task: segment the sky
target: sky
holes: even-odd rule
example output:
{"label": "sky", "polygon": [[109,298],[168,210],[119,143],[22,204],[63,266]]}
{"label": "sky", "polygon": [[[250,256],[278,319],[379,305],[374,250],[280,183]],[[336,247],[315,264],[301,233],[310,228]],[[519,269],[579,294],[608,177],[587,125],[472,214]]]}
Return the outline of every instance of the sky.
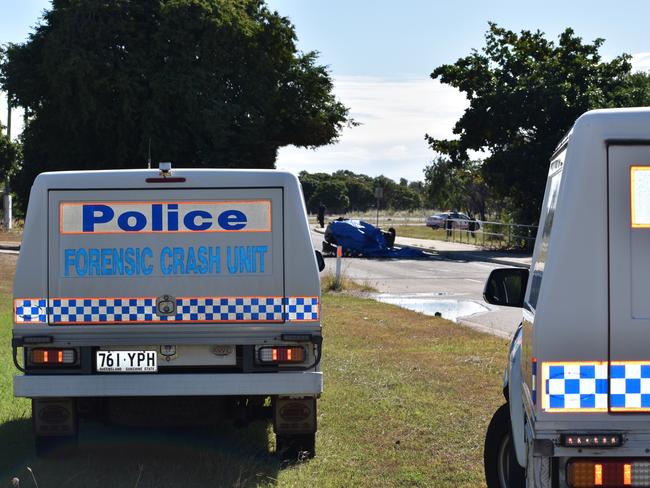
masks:
{"label": "sky", "polygon": [[[302,170],[330,172],[345,169],[374,176],[383,174],[394,179],[422,180],[423,169],[435,156],[423,139],[427,133],[437,138],[453,137],[452,127],[468,105],[465,95],[428,77],[435,67],[453,62],[484,45],[484,36],[489,20],[511,30],[540,30],[553,40],[567,27],[573,28],[577,35],[590,42],[599,37],[606,40],[600,52],[606,60],[625,52],[633,55],[634,69],[650,69],[650,39],[646,22],[650,15],[650,2],[620,0],[613,9],[611,3],[599,0],[547,1],[481,0],[445,1],[433,0],[266,0],[269,7],[291,20],[295,27],[300,51],[319,51],[319,62],[327,66],[334,82],[335,95],[350,109],[350,115],[362,125],[344,130],[337,143],[314,150],[291,147],[280,148],[276,167],[297,173]],[[42,12],[50,3],[46,0],[0,0],[0,44],[24,41]],[[6,124],[6,99],[0,95],[0,121]],[[20,113],[13,118],[14,136],[20,128]]]}

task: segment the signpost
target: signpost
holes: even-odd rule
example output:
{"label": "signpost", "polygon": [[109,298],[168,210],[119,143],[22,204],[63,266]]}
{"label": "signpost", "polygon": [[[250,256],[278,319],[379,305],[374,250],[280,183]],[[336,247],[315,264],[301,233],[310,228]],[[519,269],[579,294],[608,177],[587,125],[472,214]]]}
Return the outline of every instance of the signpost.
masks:
{"label": "signpost", "polygon": [[376,187],[375,188],[375,196],[377,199],[376,221],[376,226],[379,227],[379,215],[380,201],[383,197],[383,187],[378,186]]}

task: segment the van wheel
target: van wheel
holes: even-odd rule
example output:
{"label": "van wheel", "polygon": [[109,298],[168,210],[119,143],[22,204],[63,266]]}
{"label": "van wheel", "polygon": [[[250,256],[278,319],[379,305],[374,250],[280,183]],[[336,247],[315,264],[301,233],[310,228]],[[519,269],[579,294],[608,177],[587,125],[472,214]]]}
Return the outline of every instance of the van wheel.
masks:
{"label": "van wheel", "polygon": [[59,458],[66,457],[74,453],[77,446],[77,436],[35,436],[34,441],[35,451],[38,458]]}
{"label": "van wheel", "polygon": [[506,403],[499,408],[492,418],[487,431],[484,447],[484,468],[487,488],[517,488],[525,486],[525,470],[517,462],[512,441],[509,405]]}
{"label": "van wheel", "polygon": [[276,453],[281,460],[289,463],[302,462],[315,456],[315,433],[310,434],[292,435],[276,435]]}

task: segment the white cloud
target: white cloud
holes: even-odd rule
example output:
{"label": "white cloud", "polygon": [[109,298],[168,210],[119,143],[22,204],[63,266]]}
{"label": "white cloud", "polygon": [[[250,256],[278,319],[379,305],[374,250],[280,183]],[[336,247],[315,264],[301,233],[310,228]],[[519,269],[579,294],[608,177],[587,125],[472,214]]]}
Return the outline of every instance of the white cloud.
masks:
{"label": "white cloud", "polygon": [[355,76],[346,76],[334,78],[336,96],[351,109],[351,116],[363,125],[345,129],[338,143],[313,150],[291,147],[282,148],[279,153],[277,167],[297,173],[302,170],[330,172],[345,169],[374,176],[383,174],[394,179],[404,177],[410,180],[419,180],[423,178],[422,170],[434,155],[424,139],[425,132],[437,138],[451,137],[453,125],[462,114],[468,103],[464,96],[455,89],[428,78],[414,79],[390,79]]}
{"label": "white cloud", "polygon": [[633,71],[650,71],[650,52],[643,52],[637,53],[632,55],[632,61],[631,59],[632,67]]}

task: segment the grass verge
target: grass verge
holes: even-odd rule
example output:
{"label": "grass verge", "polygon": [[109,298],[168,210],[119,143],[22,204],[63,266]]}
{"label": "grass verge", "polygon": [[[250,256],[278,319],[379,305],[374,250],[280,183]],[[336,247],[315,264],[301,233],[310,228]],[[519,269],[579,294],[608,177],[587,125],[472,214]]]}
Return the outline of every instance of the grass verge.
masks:
{"label": "grass verge", "polygon": [[139,429],[89,424],[81,425],[81,448],[74,456],[55,460],[38,460],[33,454],[29,402],[12,396],[11,378],[14,372],[10,356],[11,313],[9,291],[15,257],[0,255],[0,289],[2,310],[0,320],[0,486],[10,486],[11,477],[18,477],[22,488],[35,486],[28,469],[32,469],[40,487],[123,487],[279,486],[284,487],[392,486],[483,487],[482,458],[483,436],[491,414],[503,400],[500,393],[502,372],[507,346],[506,341],[467,329],[438,318],[429,317],[388,305],[339,293],[323,296],[325,392],[319,402],[317,455],[313,460],[283,470],[272,454],[273,442],[270,427],[260,421],[240,431],[227,424],[200,429]]}
{"label": "grass verge", "polygon": [[349,291],[365,293],[370,293],[377,292],[377,289],[375,288],[367,281],[360,283],[351,279],[343,272],[341,274],[340,281],[337,285],[335,273],[328,272],[321,276],[321,289],[323,293],[342,291]]}

